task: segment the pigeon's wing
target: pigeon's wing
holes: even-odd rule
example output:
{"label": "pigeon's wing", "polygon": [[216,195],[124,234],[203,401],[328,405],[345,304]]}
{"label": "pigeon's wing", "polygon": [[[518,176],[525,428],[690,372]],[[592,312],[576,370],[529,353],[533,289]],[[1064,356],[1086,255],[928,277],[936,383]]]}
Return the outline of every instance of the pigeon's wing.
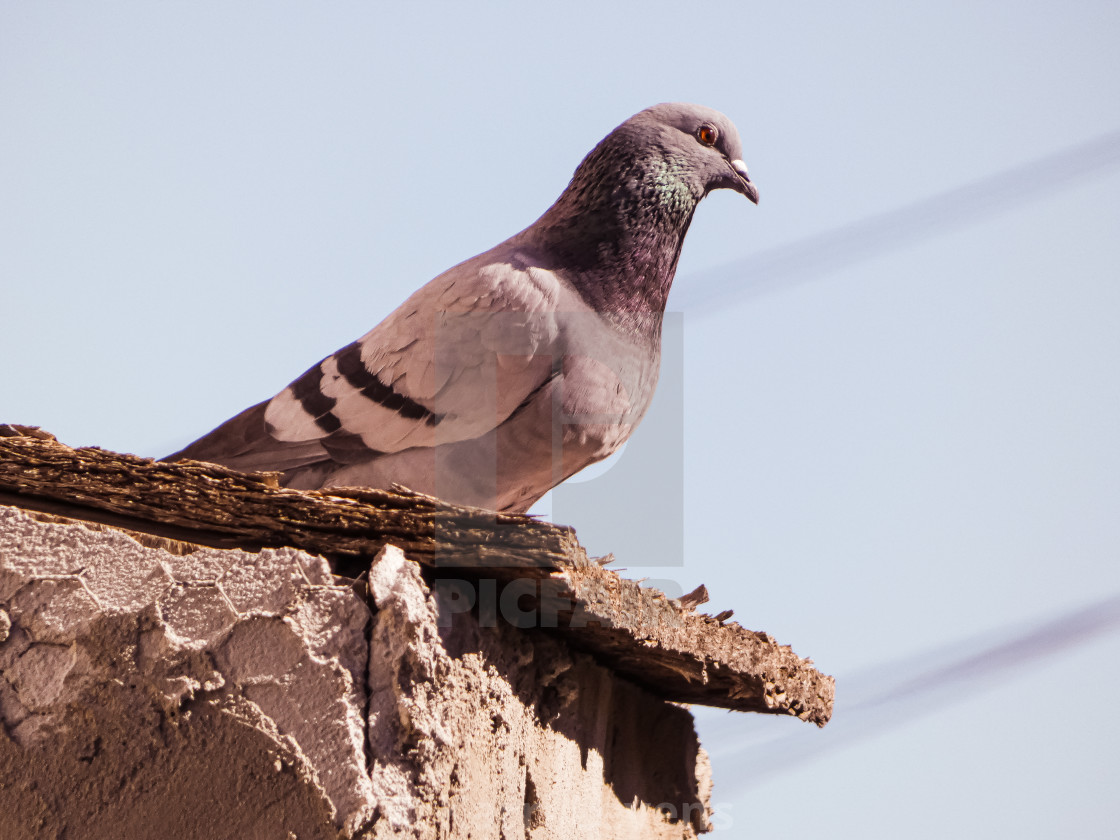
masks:
{"label": "pigeon's wing", "polygon": [[269,435],[264,417],[269,401],[266,400],[246,409],[178,452],[165,457],[166,462],[188,459],[221,464],[244,471],[285,471],[298,469],[330,460],[329,454],[319,441],[288,443],[278,441]]}
{"label": "pigeon's wing", "polygon": [[267,404],[263,414],[270,438],[293,445],[318,444],[337,461],[345,463],[413,447],[426,447],[477,437],[493,429],[552,376],[561,334],[557,309],[565,289],[554,274],[517,259],[495,261],[483,255],[446,272],[421,289],[369,333],[311,368]]}
{"label": "pigeon's wing", "polygon": [[474,438],[496,427],[559,371],[561,334],[560,309],[583,305],[553,272],[537,267],[522,253],[505,254],[501,246],[443,273],[413,295],[369,333],[315,365],[275,397],[244,411],[166,460],[194,459],[221,463],[238,469],[296,471],[364,461],[378,454]]}

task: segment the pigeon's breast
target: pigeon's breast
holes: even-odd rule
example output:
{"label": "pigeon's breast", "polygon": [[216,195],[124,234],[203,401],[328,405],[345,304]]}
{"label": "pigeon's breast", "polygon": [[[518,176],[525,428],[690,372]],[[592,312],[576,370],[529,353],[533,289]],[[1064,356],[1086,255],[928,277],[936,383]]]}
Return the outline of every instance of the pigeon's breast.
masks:
{"label": "pigeon's breast", "polygon": [[660,349],[658,342],[620,331],[595,313],[587,313],[582,319],[585,323],[568,324],[571,333],[563,357],[557,395],[561,410],[557,421],[563,425],[563,441],[588,452],[594,461],[610,454],[625,442],[648,409],[657,383]]}

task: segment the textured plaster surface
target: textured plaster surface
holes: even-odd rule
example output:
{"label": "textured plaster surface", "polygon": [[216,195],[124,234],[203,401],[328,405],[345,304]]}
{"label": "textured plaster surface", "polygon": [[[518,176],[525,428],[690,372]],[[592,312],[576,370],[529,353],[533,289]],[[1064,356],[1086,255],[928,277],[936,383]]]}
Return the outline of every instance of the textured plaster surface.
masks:
{"label": "textured plaster surface", "polygon": [[549,637],[442,608],[411,561],[390,546],[371,565],[367,595],[334,581],[324,560],[292,549],[245,551],[198,548],[180,554],[142,543],[126,532],[42,518],[11,507],[0,507],[0,838],[334,838],[432,838],[691,837],[707,827],[708,772],[687,711],[659,700]]}

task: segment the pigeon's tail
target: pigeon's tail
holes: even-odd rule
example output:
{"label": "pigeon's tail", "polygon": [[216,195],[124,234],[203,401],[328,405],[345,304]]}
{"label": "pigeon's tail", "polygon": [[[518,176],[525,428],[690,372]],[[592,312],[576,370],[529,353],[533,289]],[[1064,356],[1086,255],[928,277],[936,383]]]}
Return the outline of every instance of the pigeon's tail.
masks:
{"label": "pigeon's tail", "polygon": [[276,440],[268,431],[264,417],[268,401],[264,401],[245,410],[178,452],[164,457],[163,461],[198,460],[222,465],[244,472],[265,471],[282,472],[284,486],[306,486],[315,480],[314,474],[330,472],[337,465],[319,441],[288,442]]}

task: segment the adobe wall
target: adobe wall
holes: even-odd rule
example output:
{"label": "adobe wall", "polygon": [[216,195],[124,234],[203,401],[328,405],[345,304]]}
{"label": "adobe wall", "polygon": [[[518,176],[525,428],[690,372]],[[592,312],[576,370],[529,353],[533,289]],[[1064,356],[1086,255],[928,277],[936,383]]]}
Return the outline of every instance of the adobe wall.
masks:
{"label": "adobe wall", "polygon": [[386,548],[371,566],[367,593],[333,579],[323,559],[292,549],[266,549],[257,553],[194,547],[0,507],[0,838],[239,838],[486,838],[688,838],[708,825],[709,769],[686,710],[639,689],[552,637],[502,624],[485,628],[472,613],[450,614],[430,593],[416,566],[394,548]]}

